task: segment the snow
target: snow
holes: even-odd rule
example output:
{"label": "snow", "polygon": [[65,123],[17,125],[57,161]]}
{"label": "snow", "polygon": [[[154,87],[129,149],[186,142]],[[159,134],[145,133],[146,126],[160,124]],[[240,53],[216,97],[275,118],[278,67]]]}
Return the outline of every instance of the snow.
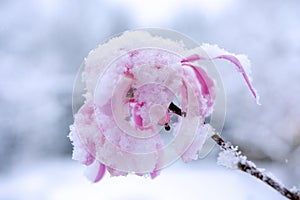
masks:
{"label": "snow", "polygon": [[217,164],[225,167],[231,169],[237,169],[238,167],[238,163],[240,162],[240,158],[237,155],[237,148],[233,148],[235,149],[222,150],[219,152],[217,160]]}
{"label": "snow", "polygon": [[300,195],[300,190],[295,186],[294,186],[289,190],[292,192],[296,193]]}
{"label": "snow", "polygon": [[264,175],[263,179],[264,181],[268,179],[269,178],[273,179],[276,183],[277,182],[280,187],[283,187],[284,185],[279,178],[272,173],[273,172],[265,171],[265,169],[263,169],[264,171]]}
{"label": "snow", "polygon": [[19,200],[23,199],[30,200],[36,200],[40,199],[49,200],[60,200],[71,199],[76,200],[87,199],[91,200],[96,199],[108,200],[127,199],[147,199],[145,200],[168,199],[179,200],[187,198],[191,200],[202,199],[217,200],[221,199],[240,200],[254,199],[259,200],[269,199],[276,200],[283,200],[284,198],[264,184],[236,170],[226,170],[225,168],[216,166],[214,160],[210,160],[195,162],[189,165],[178,162],[164,170],[160,176],[153,180],[149,178],[139,177],[132,175],[125,177],[111,177],[107,174],[100,183],[92,184],[82,175],[83,166],[73,161],[65,159],[60,160],[49,160],[30,164],[14,168],[12,172],[0,175],[0,200]]}

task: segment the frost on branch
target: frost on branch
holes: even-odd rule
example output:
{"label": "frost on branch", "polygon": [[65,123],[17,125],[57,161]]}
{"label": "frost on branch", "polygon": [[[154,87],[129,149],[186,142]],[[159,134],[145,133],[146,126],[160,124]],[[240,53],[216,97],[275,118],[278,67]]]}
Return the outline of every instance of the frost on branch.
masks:
{"label": "frost on branch", "polygon": [[234,147],[229,143],[224,141],[219,135],[216,134],[212,136],[212,139],[220,146],[221,150],[217,162],[218,164],[226,167],[232,169],[238,169],[255,177],[259,179],[270,186],[276,190],[281,194],[286,197],[293,200],[300,200],[300,196],[299,191],[295,186],[291,189],[286,188],[277,177],[276,178],[273,174],[262,169],[257,168],[255,164],[252,162],[248,160],[246,156],[242,155],[241,151],[238,150],[238,147]]}
{"label": "frost on branch", "polygon": [[[240,157],[237,156],[237,153],[238,147],[236,147],[232,149],[228,148],[227,150],[222,150],[224,151],[219,152],[217,160],[217,164],[225,167],[231,169],[236,169],[238,168],[238,164],[240,161]],[[226,143],[226,146],[230,146],[230,144],[228,143]]]}
{"label": "frost on branch", "polygon": [[300,196],[300,190],[295,186],[294,186],[289,190],[294,193],[295,193]]}
{"label": "frost on branch", "polygon": [[[217,164],[225,167],[231,169],[238,169],[241,162],[242,163],[244,164],[247,163],[247,165],[254,167],[256,167],[254,163],[250,161],[248,161],[246,156],[242,155],[241,151],[238,150],[238,146],[232,146],[231,143],[227,142],[226,142],[224,146],[225,147],[221,147],[221,151],[219,152],[217,160]],[[262,171],[263,171],[263,169],[259,169]]]}

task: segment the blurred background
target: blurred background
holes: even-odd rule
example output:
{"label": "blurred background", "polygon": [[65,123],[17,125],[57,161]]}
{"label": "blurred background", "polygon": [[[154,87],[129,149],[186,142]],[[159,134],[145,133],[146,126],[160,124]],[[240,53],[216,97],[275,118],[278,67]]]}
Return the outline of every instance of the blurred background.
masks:
{"label": "blurred background", "polygon": [[224,137],[240,147],[258,165],[271,171],[287,185],[300,187],[300,19],[300,1],[264,0],[183,0],[92,0],[88,1],[72,0],[26,0],[0,0],[0,174],[0,200],[39,199],[180,199],[187,197],[193,199],[285,199],[267,186],[240,172],[227,170],[216,165],[217,146],[207,158],[185,165],[180,161],[163,171],[161,176],[154,180],[131,176],[127,178],[110,178],[108,174],[101,183],[92,185],[82,176],[83,169],[79,163],[71,160],[72,148],[68,138],[69,126],[73,121],[71,105],[73,83],[78,69],[89,51],[113,35],[129,29],[149,27],[157,27],[174,29],[191,37],[200,43],[217,44],[231,52],[247,54],[252,63],[254,85],[260,93],[262,105],[257,107],[241,77],[232,65],[224,61],[216,61],[223,79],[227,96],[227,116],[223,133]]}

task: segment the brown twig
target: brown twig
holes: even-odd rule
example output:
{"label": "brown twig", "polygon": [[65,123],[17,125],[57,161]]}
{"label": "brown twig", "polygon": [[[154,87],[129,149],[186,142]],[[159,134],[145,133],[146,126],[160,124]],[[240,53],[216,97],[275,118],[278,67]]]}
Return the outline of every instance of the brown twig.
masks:
{"label": "brown twig", "polygon": [[233,146],[227,142],[226,142],[222,139],[220,135],[216,134],[215,134],[211,137],[221,148],[222,149],[220,150],[233,152],[233,154],[237,159],[236,166],[237,164],[236,168],[257,178],[264,182],[284,196],[289,199],[294,200],[300,200],[300,196],[299,191],[293,191],[287,188],[277,180],[274,180],[274,178],[268,175],[262,170],[257,168],[253,162],[249,161],[246,157],[242,155],[238,148]]}

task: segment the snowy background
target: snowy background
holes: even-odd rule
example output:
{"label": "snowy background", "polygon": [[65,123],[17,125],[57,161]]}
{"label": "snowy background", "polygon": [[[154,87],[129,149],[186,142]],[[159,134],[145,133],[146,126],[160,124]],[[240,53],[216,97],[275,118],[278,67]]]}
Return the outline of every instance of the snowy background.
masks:
{"label": "snowy background", "polygon": [[246,154],[260,166],[268,169],[289,186],[295,185],[300,188],[300,7],[300,1],[264,0],[186,0],[182,1],[170,0],[159,1],[151,0],[93,0],[89,1],[31,0],[0,0],[0,7],[0,178],[0,200],[39,199],[59,200],[64,199],[184,199],[188,194],[188,199],[285,199],[267,186],[240,172],[227,170],[215,165],[217,148],[205,159],[188,164],[177,163],[163,171],[161,176],[154,180],[131,176],[127,178],[111,178],[107,176],[100,183],[92,185],[82,176],[83,167],[71,160],[71,146],[67,136],[72,119],[71,100],[73,81],[78,69],[87,53],[112,35],[128,29],[147,27],[161,27],[174,29],[186,34],[199,42],[217,44],[231,52],[247,54],[252,62],[254,83],[260,93],[262,106],[256,105],[241,77],[229,63],[220,61],[215,62],[222,75],[227,95],[227,115],[223,135],[241,148]]}

